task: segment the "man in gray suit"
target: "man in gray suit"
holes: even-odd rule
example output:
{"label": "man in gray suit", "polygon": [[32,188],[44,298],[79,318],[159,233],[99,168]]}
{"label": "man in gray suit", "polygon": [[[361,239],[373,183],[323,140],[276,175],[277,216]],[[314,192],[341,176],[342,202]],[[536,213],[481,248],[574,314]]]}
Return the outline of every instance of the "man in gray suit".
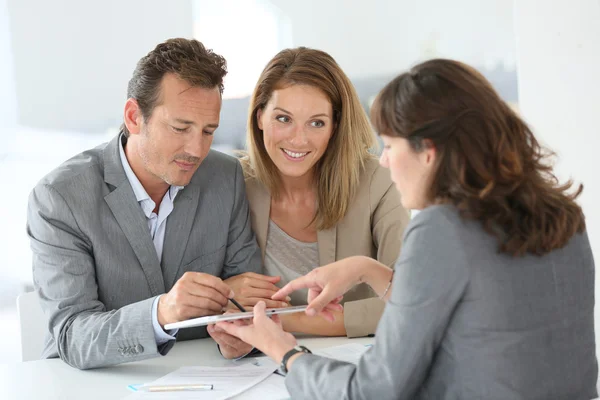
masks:
{"label": "man in gray suit", "polygon": [[30,195],[27,230],[31,240],[34,282],[49,323],[43,358],[59,357],[72,366],[85,369],[144,359],[167,353],[177,340],[206,337],[206,328],[188,329],[177,332],[164,330],[164,324],[196,317],[221,313],[233,293],[226,279],[245,272],[261,272],[260,252],[252,232],[241,166],[235,158],[210,150],[213,134],[219,123],[224,77],[226,73],[226,61],[195,40],[171,39],[159,45],[140,60],[129,83],[122,132],[111,141],[68,160],[41,180]]}

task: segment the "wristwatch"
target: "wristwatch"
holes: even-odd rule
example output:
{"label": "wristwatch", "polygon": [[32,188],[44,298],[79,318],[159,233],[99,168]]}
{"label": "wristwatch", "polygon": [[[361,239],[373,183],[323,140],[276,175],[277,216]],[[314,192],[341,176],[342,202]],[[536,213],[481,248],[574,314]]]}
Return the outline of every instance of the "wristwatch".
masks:
{"label": "wristwatch", "polygon": [[286,376],[288,372],[287,365],[288,360],[295,354],[303,352],[303,353],[312,354],[312,352],[307,348],[305,346],[297,345],[286,353],[283,357],[282,361],[280,365],[280,371]]}

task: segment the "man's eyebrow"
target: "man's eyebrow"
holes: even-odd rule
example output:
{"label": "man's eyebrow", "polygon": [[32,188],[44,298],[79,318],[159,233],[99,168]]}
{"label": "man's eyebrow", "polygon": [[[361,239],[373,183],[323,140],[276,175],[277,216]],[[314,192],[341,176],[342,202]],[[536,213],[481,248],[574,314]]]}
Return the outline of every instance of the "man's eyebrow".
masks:
{"label": "man's eyebrow", "polygon": [[189,125],[193,125],[196,124],[192,121],[187,120],[179,118],[176,118],[175,121],[176,122]]}
{"label": "man's eyebrow", "polygon": [[[175,122],[187,125],[195,125],[197,124],[193,121],[190,121],[185,119],[179,118],[175,118],[174,120]],[[212,128],[217,129],[219,125],[217,124],[212,123],[204,126],[204,128]]]}

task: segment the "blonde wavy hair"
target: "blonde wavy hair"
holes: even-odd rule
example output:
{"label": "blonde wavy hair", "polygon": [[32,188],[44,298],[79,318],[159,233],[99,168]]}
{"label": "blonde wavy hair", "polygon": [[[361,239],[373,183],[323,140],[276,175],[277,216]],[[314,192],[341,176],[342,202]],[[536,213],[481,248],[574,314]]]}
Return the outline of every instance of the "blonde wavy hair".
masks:
{"label": "blonde wavy hair", "polygon": [[257,110],[265,108],[275,90],[295,85],[306,85],[314,87],[324,92],[332,103],[334,122],[334,130],[325,152],[315,166],[315,182],[317,189],[317,210],[313,221],[319,230],[329,229],[343,219],[358,187],[360,174],[368,159],[376,157],[368,151],[376,145],[375,134],[353,86],[349,79],[331,56],[323,51],[302,47],[281,51],[268,63],[259,78],[250,102],[247,132],[247,151],[242,153],[241,159],[246,179],[256,179],[265,186],[276,199],[280,195],[281,179],[277,168],[266,151],[263,138],[263,133],[258,126]]}

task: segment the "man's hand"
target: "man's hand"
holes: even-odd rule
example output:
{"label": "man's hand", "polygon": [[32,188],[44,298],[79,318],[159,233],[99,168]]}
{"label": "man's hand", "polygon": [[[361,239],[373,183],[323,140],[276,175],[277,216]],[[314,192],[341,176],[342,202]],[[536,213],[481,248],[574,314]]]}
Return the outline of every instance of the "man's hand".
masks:
{"label": "man's hand", "polygon": [[[209,325],[207,328],[208,333],[217,343],[223,356],[228,359],[232,359],[241,357],[249,353],[253,347],[239,339],[227,333],[220,328],[214,325]],[[239,326],[244,324],[242,320],[238,322]]]}
{"label": "man's hand", "polygon": [[274,284],[280,281],[281,277],[277,276],[267,276],[251,272],[248,272],[229,278],[224,281],[234,291],[236,300],[244,307],[252,307],[257,304],[261,300],[265,302],[268,308],[277,308],[290,306],[287,302],[291,301],[289,297],[282,299],[288,301],[275,301],[270,298],[280,289]]}
{"label": "man's hand", "polygon": [[176,322],[202,316],[220,314],[227,305],[229,298],[233,297],[233,293],[230,287],[219,278],[208,274],[196,272],[186,272],[176,283],[170,291],[166,294],[161,296],[158,303],[158,322],[164,328],[165,324]]}

